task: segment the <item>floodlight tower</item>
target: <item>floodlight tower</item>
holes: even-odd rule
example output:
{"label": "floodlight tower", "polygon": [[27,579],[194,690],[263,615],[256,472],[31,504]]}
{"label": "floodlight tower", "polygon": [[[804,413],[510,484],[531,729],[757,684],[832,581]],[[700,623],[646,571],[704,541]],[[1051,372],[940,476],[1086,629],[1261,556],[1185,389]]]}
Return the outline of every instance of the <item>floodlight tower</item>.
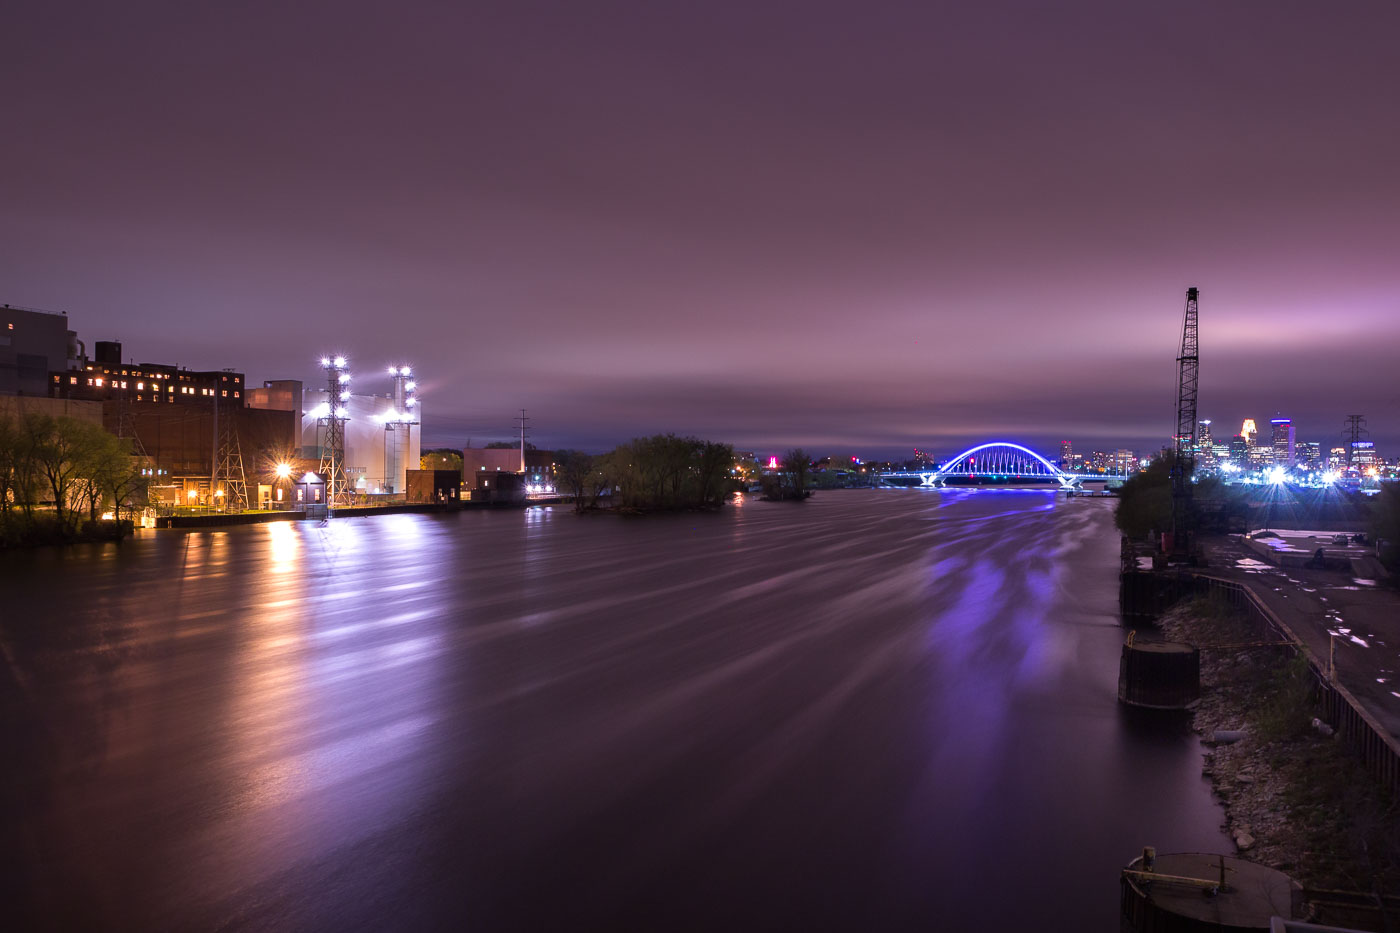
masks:
{"label": "floodlight tower", "polygon": [[385,423],[385,480],[392,492],[406,492],[406,473],[411,450],[412,427],[420,423],[419,402],[416,383],[411,365],[389,366],[389,373],[393,379],[393,409]]}
{"label": "floodlight tower", "polygon": [[1181,346],[1178,358],[1178,402],[1174,457],[1171,474],[1172,484],[1172,524],[1173,554],[1179,557],[1188,557],[1191,550],[1189,535],[1192,492],[1191,483],[1196,445],[1198,380],[1198,287],[1189,287],[1187,291]]}
{"label": "floodlight tower", "polygon": [[327,413],[318,419],[318,425],[324,429],[322,438],[320,472],[325,485],[327,506],[331,508],[348,504],[348,483],[345,470],[345,423],[350,419],[345,401],[349,391],[350,374],[344,356],[322,357],[321,364],[327,375]]}

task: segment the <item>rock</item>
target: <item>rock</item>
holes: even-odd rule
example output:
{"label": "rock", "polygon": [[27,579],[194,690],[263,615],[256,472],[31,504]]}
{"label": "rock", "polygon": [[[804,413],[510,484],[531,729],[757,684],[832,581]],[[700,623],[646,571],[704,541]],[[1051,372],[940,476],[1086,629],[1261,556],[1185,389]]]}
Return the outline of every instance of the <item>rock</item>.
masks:
{"label": "rock", "polygon": [[1255,844],[1255,840],[1253,836],[1247,833],[1240,833],[1234,837],[1236,845],[1239,851],[1247,851]]}
{"label": "rock", "polygon": [[1212,741],[1221,744],[1227,745],[1235,743],[1244,738],[1245,734],[1245,730],[1225,730],[1217,729],[1212,732]]}
{"label": "rock", "polygon": [[1254,783],[1255,779],[1251,774],[1245,773],[1241,773],[1236,775],[1235,779],[1236,783],[1248,785]]}

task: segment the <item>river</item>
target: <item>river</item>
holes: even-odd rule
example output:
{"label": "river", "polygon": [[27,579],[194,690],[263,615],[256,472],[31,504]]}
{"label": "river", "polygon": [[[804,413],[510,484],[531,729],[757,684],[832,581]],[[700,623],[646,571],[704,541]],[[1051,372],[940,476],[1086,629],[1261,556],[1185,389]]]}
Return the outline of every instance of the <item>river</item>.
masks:
{"label": "river", "polygon": [[813,929],[1117,930],[1117,869],[1148,843],[1164,851],[1231,851],[1185,722],[1132,716],[1115,702],[1120,643],[1112,503],[1033,490],[912,490],[823,491],[804,503],[744,502],[721,513],[656,517],[577,516],[563,508],[387,516],[201,531],[145,531],[126,543],[0,554],[4,770],[0,790],[7,835],[5,888],[22,928],[189,929]]}

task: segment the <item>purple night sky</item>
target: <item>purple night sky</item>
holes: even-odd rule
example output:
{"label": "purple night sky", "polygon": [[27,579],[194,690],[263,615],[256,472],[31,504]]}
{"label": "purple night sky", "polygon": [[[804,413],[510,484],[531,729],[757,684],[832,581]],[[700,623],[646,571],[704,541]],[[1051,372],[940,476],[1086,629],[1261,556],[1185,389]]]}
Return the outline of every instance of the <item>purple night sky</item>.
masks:
{"label": "purple night sky", "polygon": [[407,360],[422,374],[428,444],[507,439],[516,409],[529,408],[539,445],[605,449],[633,435],[674,429],[765,452],[800,443],[819,453],[907,454],[914,445],[945,454],[985,438],[1156,449],[1174,429],[1176,347],[1186,286],[1202,288],[1201,414],[1233,434],[1243,417],[1293,416],[1300,439],[1336,443],[1346,414],[1364,413],[1383,454],[1400,454],[1400,54],[1400,3],[1241,3],[527,3],[26,3],[6,13],[0,89],[6,139],[0,147],[0,301],[66,311],[83,340],[121,339],[130,358],[316,382],[324,351],[350,356],[360,391],[387,392],[386,363]]}

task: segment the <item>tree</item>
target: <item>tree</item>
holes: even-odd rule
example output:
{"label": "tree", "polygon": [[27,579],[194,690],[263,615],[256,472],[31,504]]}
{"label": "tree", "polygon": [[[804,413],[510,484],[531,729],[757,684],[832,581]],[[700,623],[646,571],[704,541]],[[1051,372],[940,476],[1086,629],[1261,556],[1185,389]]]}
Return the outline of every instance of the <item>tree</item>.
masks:
{"label": "tree", "polygon": [[1381,484],[1380,491],[1371,502],[1371,514],[1368,531],[1377,544],[1380,559],[1392,573],[1400,573],[1400,486],[1393,482]]}
{"label": "tree", "polygon": [[91,461],[91,479],[99,502],[112,501],[114,519],[121,520],[120,512],[124,502],[134,506],[136,497],[144,495],[148,480],[141,475],[136,459],[131,453],[130,440],[107,434],[105,440],[93,453]]}
{"label": "tree", "polygon": [[41,414],[30,414],[25,416],[24,429],[27,433],[35,470],[52,496],[56,517],[60,526],[67,528],[73,525],[73,517],[83,475],[95,438],[87,428],[100,433],[102,428],[69,418],[57,418]]}
{"label": "tree", "polygon": [[617,487],[619,504],[627,508],[642,510],[667,510],[714,507],[723,504],[728,491],[729,472],[733,465],[732,446],[669,433],[634,439],[603,456],[593,458],[592,467],[598,490]]}
{"label": "tree", "polygon": [[810,456],[803,448],[794,448],[787,451],[783,457],[781,464],[785,479],[797,499],[802,499],[808,494],[806,490],[810,476],[812,463]]}
{"label": "tree", "polygon": [[7,516],[15,505],[29,506],[28,492],[32,470],[28,448],[27,435],[16,420],[0,417],[0,520]]}
{"label": "tree", "polygon": [[560,489],[574,497],[576,511],[583,511],[586,506],[586,495],[595,474],[594,460],[592,456],[581,451],[566,448],[557,450],[554,455],[556,481]]}
{"label": "tree", "polygon": [[420,469],[427,470],[455,470],[460,474],[463,470],[463,457],[461,452],[453,448],[432,448],[420,452]]}
{"label": "tree", "polygon": [[1119,497],[1115,512],[1115,524],[1123,534],[1132,539],[1145,539],[1153,533],[1170,530],[1172,518],[1171,471],[1174,454],[1168,453],[1154,459],[1145,470],[1135,474],[1123,483],[1119,490]]}
{"label": "tree", "polygon": [[713,442],[703,442],[698,454],[697,469],[697,476],[699,503],[701,507],[722,503],[728,495],[734,467],[734,451],[732,445]]}

